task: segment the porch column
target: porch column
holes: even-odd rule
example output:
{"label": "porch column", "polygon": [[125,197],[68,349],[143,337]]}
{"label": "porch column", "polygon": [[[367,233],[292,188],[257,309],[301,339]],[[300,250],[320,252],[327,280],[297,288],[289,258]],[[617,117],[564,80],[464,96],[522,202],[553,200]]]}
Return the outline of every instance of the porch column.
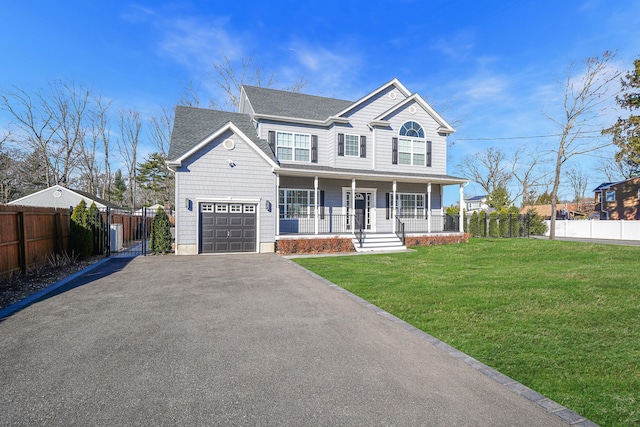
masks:
{"label": "porch column", "polygon": [[460,200],[459,219],[459,225],[460,223],[459,230],[460,232],[464,232],[464,226],[463,222],[464,218],[464,184],[460,184],[459,192],[460,196]]}
{"label": "porch column", "polygon": [[430,181],[427,185],[427,232],[431,234],[431,199],[432,185]]}
{"label": "porch column", "polygon": [[351,231],[355,233],[355,201],[356,183],[356,179],[352,177],[352,182],[351,203],[351,207],[350,205],[351,211],[350,215],[351,219]]}
{"label": "porch column", "polygon": [[280,179],[280,175],[276,173],[276,189],[275,206],[276,216],[275,214],[276,220],[276,236],[280,236],[280,228],[279,207],[279,195]]}
{"label": "porch column", "polygon": [[314,176],[314,190],[315,196],[314,194],[315,205],[314,210],[315,208],[315,216],[314,220],[315,224],[314,223],[315,233],[316,235],[319,234],[319,205],[318,198],[319,194],[318,189],[318,176]]}
{"label": "porch column", "polygon": [[392,213],[391,217],[392,221],[392,229],[393,233],[397,233],[396,224],[396,217],[395,219],[396,211],[396,198],[397,184],[396,180],[393,180],[392,189],[392,201],[391,205],[392,209]]}

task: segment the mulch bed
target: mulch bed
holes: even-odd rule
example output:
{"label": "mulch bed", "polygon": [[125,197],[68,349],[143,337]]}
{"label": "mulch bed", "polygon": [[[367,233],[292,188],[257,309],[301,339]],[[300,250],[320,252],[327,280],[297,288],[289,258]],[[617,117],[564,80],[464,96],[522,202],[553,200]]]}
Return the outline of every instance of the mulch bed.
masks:
{"label": "mulch bed", "polygon": [[59,267],[44,266],[35,271],[25,275],[21,274],[15,274],[0,280],[0,310],[27,297],[77,272],[102,259],[104,257],[99,255],[80,261]]}

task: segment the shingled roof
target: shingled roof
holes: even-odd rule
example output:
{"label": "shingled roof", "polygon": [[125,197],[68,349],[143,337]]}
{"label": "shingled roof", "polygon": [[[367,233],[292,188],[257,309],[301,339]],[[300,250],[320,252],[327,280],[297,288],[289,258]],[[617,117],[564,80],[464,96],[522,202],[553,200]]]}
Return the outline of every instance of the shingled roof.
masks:
{"label": "shingled roof", "polygon": [[264,115],[303,119],[324,121],[329,117],[338,113],[353,104],[353,101],[344,100],[290,92],[245,85],[243,88],[256,115]]}
{"label": "shingled roof", "polygon": [[206,138],[228,123],[232,123],[273,160],[276,161],[274,154],[269,147],[267,141],[258,138],[256,130],[250,116],[246,114],[181,106],[177,106],[175,114],[174,126],[171,138],[168,159],[173,160],[177,159]]}

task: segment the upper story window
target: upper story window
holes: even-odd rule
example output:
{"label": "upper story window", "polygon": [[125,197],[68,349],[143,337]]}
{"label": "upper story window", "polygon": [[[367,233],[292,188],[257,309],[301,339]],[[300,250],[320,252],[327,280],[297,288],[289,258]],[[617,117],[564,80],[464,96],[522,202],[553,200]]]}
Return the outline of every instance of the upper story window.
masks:
{"label": "upper story window", "polygon": [[404,124],[403,125],[400,130],[400,136],[413,137],[420,138],[424,138],[424,132],[422,128],[418,123],[413,121],[409,121]]}
{"label": "upper story window", "polygon": [[606,202],[614,202],[615,200],[615,191],[609,190],[610,191],[606,191]]}
{"label": "upper story window", "polygon": [[359,135],[355,135],[345,134],[344,139],[345,137],[345,156],[353,156],[360,157],[360,139]]}
{"label": "upper story window", "polygon": [[397,163],[402,165],[431,166],[431,154],[430,150],[431,142],[424,140],[424,130],[417,122],[409,121],[402,125],[400,129],[397,147]]}
{"label": "upper story window", "polygon": [[290,160],[308,162],[311,160],[311,135],[306,134],[302,134],[282,132],[276,132],[276,156],[281,160]]}

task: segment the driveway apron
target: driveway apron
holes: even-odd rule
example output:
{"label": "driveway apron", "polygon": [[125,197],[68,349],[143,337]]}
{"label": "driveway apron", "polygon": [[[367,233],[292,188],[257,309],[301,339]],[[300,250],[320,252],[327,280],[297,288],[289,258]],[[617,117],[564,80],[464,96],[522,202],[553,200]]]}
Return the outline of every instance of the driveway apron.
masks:
{"label": "driveway apron", "polygon": [[293,425],[504,426],[568,426],[562,420],[382,315],[277,255],[252,255],[138,257],[114,272],[42,300],[0,322],[0,408],[0,425]]}

